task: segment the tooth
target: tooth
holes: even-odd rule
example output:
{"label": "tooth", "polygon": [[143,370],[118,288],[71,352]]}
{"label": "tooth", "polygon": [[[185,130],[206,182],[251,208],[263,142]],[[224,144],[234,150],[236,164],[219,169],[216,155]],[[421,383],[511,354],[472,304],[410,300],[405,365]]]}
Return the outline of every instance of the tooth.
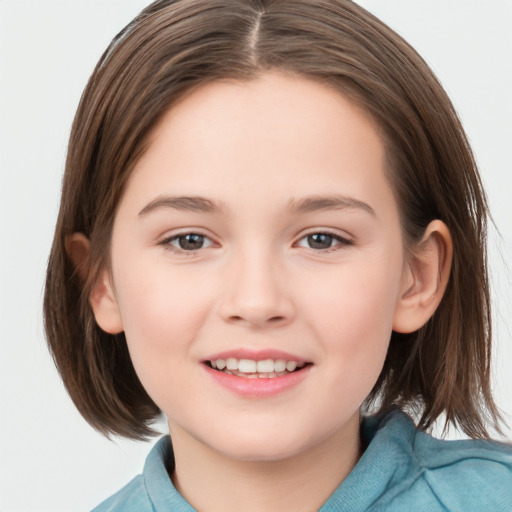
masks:
{"label": "tooth", "polygon": [[257,361],[246,359],[238,359],[231,357],[226,359],[219,359],[210,361],[212,368],[222,370],[226,373],[257,374],[261,378],[271,378],[284,375],[287,372],[293,372],[296,368],[301,368],[305,366],[305,362],[289,361],[281,359],[275,360],[269,359]]}
{"label": "tooth", "polygon": [[286,361],[281,359],[274,361],[274,371],[279,373],[280,372],[284,372],[286,369]]}
{"label": "tooth", "polygon": [[238,363],[238,369],[240,372],[247,373],[255,373],[257,370],[257,366],[256,361],[252,360],[245,359],[241,359]]}
{"label": "tooth", "polygon": [[286,368],[289,372],[293,372],[297,367],[297,362],[295,361],[288,361],[286,364]]}
{"label": "tooth", "polygon": [[239,362],[238,361],[236,358],[228,358],[226,361],[226,366],[228,370],[237,370]]}
{"label": "tooth", "polygon": [[266,373],[273,372],[274,370],[274,361],[270,359],[266,359],[268,360],[262,360],[257,362],[257,371],[261,373]]}

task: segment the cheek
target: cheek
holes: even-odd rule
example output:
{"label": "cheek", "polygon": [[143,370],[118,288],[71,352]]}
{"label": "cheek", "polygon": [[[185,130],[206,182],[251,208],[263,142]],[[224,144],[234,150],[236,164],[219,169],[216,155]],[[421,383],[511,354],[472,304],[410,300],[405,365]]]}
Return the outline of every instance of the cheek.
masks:
{"label": "cheek", "polygon": [[333,333],[337,332],[357,344],[357,348],[373,342],[379,342],[382,338],[382,334],[391,332],[396,297],[392,289],[388,288],[384,282],[380,282],[376,279],[365,283],[358,280],[352,283],[347,283],[346,293],[341,293],[330,302],[330,316],[325,319],[326,325]]}
{"label": "cheek", "polygon": [[[168,341],[170,333],[183,334],[183,329],[192,330],[198,322],[205,304],[208,300],[209,294],[206,280],[192,280],[177,268],[173,268],[169,265],[157,264],[151,260],[145,261],[141,258],[131,264],[129,260],[118,266],[114,281],[120,285],[116,287],[116,299],[118,303],[126,332],[137,332],[146,331],[156,333],[162,330]],[[149,337],[147,341],[153,340]]]}
{"label": "cheek", "polygon": [[182,403],[182,397],[187,395],[187,389],[190,384],[190,376],[187,372],[187,361],[191,358],[190,348],[199,329],[205,309],[204,302],[195,300],[196,290],[192,287],[180,286],[179,280],[174,285],[161,274],[144,271],[138,276],[132,273],[129,279],[123,281],[122,286],[118,291],[118,302],[122,315],[127,345],[134,368],[143,386],[159,408],[169,414],[168,402],[174,403],[173,408],[186,407],[186,403]]}
{"label": "cheek", "polygon": [[359,409],[373,388],[383,368],[389,344],[392,328],[393,309],[390,305],[392,301],[387,289],[366,288],[358,281],[357,292],[336,295],[331,302],[318,304],[319,315],[317,325],[321,326],[322,332],[319,337],[323,340],[324,357],[326,373],[326,381],[330,383],[331,394],[329,411],[338,411],[342,418],[347,411],[355,411]]}
{"label": "cheek", "polygon": [[389,266],[382,264],[351,266],[349,273],[341,269],[333,269],[333,275],[327,280],[330,284],[323,293],[309,294],[308,299],[311,313],[310,326],[317,331],[317,336],[322,340],[325,356],[335,359],[340,370],[355,377],[347,380],[356,383],[368,378],[372,387],[381,370],[386,354],[392,330],[393,320],[400,285],[401,267],[397,264]]}
{"label": "cheek", "polygon": [[167,382],[170,376],[179,376],[185,362],[191,357],[190,349],[211,309],[211,299],[214,295],[214,290],[209,290],[207,280],[192,280],[181,271],[164,264],[156,264],[150,261],[139,260],[137,265],[132,265],[129,260],[118,266],[113,279],[117,279],[116,297],[121,314],[128,347],[132,361],[139,378],[150,395],[158,404],[161,382]]}

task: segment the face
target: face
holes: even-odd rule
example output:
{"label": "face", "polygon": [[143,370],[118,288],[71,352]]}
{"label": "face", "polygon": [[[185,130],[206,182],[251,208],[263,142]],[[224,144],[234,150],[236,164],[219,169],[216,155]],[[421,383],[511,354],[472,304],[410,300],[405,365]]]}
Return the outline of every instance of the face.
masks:
{"label": "face", "polygon": [[117,330],[124,330],[135,369],[147,392],[167,416],[171,432],[232,458],[247,460],[278,460],[305,452],[323,443],[357,432],[359,408],[377,380],[384,361],[400,297],[404,292],[404,253],[397,205],[385,172],[385,151],[372,120],[341,94],[315,82],[271,72],[253,81],[211,83],[189,95],[167,113],[153,133],[149,148],[133,171],[115,217],[111,250],[111,280]]}

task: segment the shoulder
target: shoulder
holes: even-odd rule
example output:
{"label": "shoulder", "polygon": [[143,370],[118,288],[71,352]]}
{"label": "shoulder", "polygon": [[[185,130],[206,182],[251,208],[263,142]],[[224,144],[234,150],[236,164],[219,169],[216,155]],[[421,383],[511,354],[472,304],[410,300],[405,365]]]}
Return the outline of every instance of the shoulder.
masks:
{"label": "shoulder", "polygon": [[145,488],[143,475],[138,475],[122,489],[95,508],[92,512],[153,512],[153,509]]}
{"label": "shoulder", "polygon": [[[155,505],[155,501],[158,501],[160,494],[172,494],[174,488],[168,474],[167,469],[168,463],[174,464],[170,439],[166,436],[158,441],[153,447],[147,456],[142,474],[137,476],[119,491],[95,508],[92,512],[153,512],[156,510],[167,510],[167,508],[160,509]],[[165,496],[164,500],[167,501]]]}
{"label": "shoulder", "polygon": [[441,502],[446,504],[449,510],[473,510],[482,509],[500,511],[512,511],[512,446],[492,441],[475,440],[449,441],[436,439],[422,432],[418,432],[415,438],[414,453],[420,466],[424,470],[423,477]]}
{"label": "shoulder", "polygon": [[94,512],[196,512],[179,493],[173,484],[169,475],[174,471],[174,456],[171,442],[169,436],[164,436],[157,442],[148,455],[145,462],[143,473],[135,478],[123,488],[92,511]]}
{"label": "shoulder", "polygon": [[396,501],[407,500],[414,495],[420,503],[430,501],[438,503],[440,510],[459,511],[467,512],[485,510],[496,512],[512,512],[512,446],[492,441],[474,440],[450,441],[437,439],[423,432],[416,430],[411,420],[404,413],[394,412],[383,420],[379,426],[375,435],[375,442],[380,437],[380,444],[382,448],[393,446],[393,451],[396,455],[395,463],[407,469],[400,480],[395,482],[397,492]]}

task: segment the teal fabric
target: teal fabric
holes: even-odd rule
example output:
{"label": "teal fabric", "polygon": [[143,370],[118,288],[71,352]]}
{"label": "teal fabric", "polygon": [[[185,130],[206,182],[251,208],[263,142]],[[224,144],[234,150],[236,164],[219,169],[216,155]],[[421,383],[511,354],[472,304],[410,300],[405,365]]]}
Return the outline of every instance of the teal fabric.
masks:
{"label": "teal fabric", "polygon": [[[357,465],[321,508],[319,512],[484,512],[512,512],[512,446],[490,441],[442,441],[416,430],[410,418],[398,410],[382,418],[374,417],[365,418],[361,427],[362,436],[368,446]],[[158,441],[147,458],[142,475],[138,476],[119,492],[99,506],[92,512],[191,512],[195,511],[175,489],[168,475],[166,467],[175,467],[170,439],[165,437]]]}

